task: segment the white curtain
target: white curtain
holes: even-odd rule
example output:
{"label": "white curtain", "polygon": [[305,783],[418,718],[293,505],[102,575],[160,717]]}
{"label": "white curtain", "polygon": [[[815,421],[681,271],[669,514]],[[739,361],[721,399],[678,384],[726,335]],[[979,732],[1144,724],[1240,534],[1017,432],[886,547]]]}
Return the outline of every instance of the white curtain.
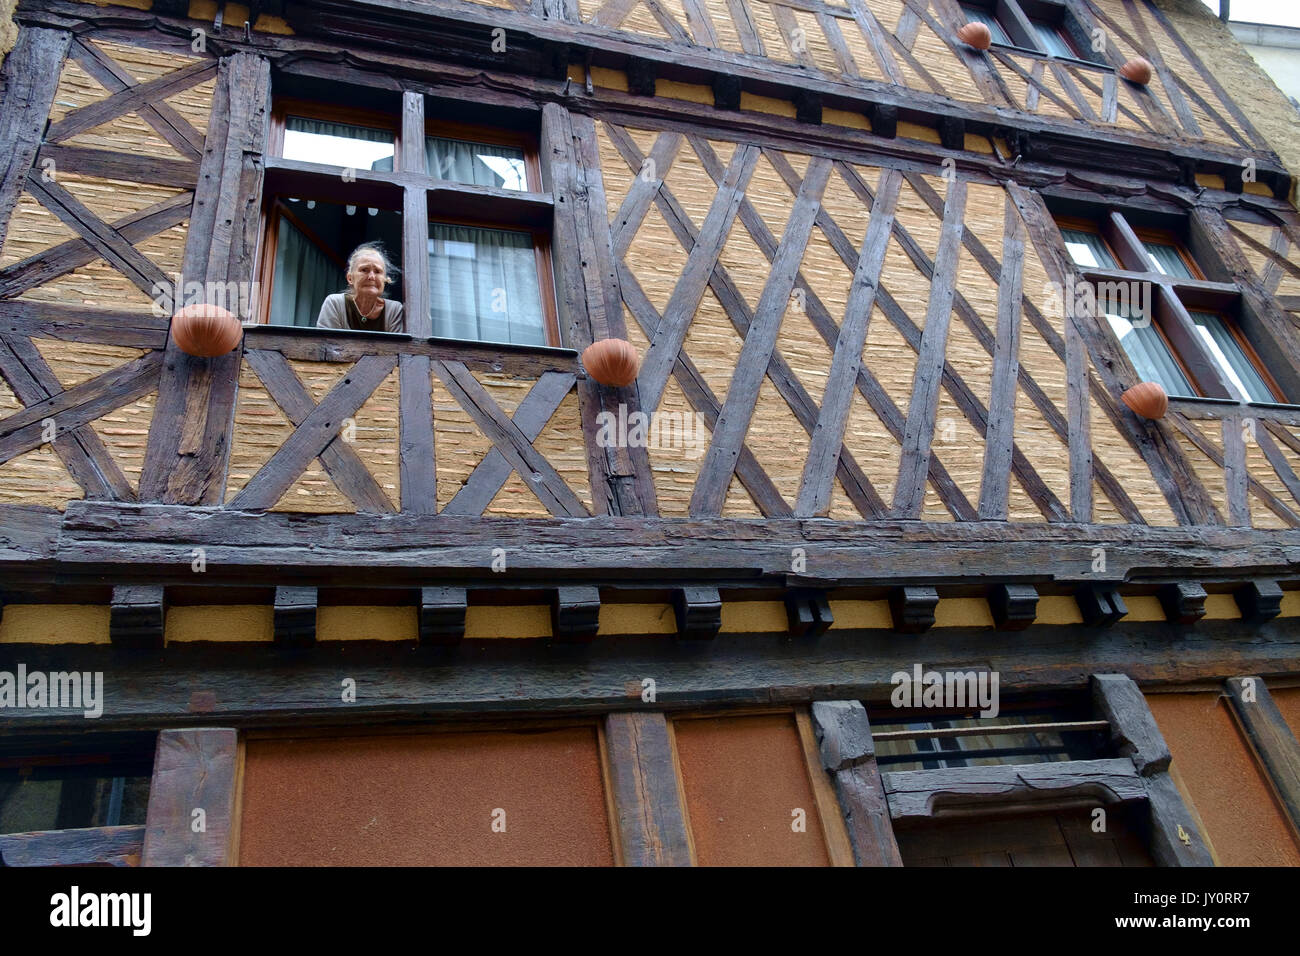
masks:
{"label": "white curtain", "polygon": [[1108,314],[1107,319],[1128,356],[1141,380],[1156,382],[1163,386],[1167,394],[1174,396],[1195,397],[1197,393],[1176,361],[1154,323],[1150,321],[1144,325],[1134,325],[1128,318],[1115,314]]}
{"label": "white curtain", "polygon": [[280,216],[269,322],[273,324],[315,326],[325,296],[347,289],[345,273],[309,239],[284,216]]}
{"label": "white curtain", "polygon": [[1260,373],[1241,347],[1238,341],[1222,318],[1212,313],[1191,312],[1190,316],[1195,324],[1204,346],[1214,359],[1220,370],[1239,399],[1257,402],[1276,402],[1276,398]]}
{"label": "white curtain", "polygon": [[435,137],[426,137],[427,170],[430,176],[461,183],[508,189],[525,190],[527,186],[523,151],[516,147],[474,143]]}
{"label": "white curtain", "polygon": [[434,336],[477,341],[545,346],[546,339],[532,235],[527,233],[431,223],[429,245],[431,316]]}

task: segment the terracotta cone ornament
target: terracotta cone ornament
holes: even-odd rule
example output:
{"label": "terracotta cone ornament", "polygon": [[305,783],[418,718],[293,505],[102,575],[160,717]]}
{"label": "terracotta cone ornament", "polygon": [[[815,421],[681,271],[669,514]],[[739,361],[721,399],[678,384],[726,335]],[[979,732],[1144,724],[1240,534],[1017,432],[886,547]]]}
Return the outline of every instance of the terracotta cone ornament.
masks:
{"label": "terracotta cone ornament", "polygon": [[1120,74],[1127,80],[1135,84],[1144,86],[1150,83],[1153,73],[1153,65],[1143,57],[1136,57],[1126,61],[1120,69]]}
{"label": "terracotta cone ornament", "polygon": [[989,27],[983,23],[973,21],[966,24],[957,31],[957,37],[964,43],[978,50],[988,50],[992,42],[992,36]]}
{"label": "terracotta cone ornament", "polygon": [[188,354],[198,357],[216,357],[226,354],[238,346],[243,334],[242,322],[224,307],[207,304],[191,304],[180,309],[173,316],[171,323],[171,335],[180,349]]}
{"label": "terracotta cone ornament", "polygon": [[635,347],[625,340],[616,338],[598,340],[586,348],[581,357],[582,363],[590,377],[602,385],[613,387],[624,387],[633,383],[639,370],[640,359]]}
{"label": "terracotta cone ornament", "polygon": [[1123,402],[1139,416],[1149,419],[1159,419],[1166,413],[1168,406],[1168,397],[1164,388],[1158,382],[1143,382],[1126,390],[1121,397]]}

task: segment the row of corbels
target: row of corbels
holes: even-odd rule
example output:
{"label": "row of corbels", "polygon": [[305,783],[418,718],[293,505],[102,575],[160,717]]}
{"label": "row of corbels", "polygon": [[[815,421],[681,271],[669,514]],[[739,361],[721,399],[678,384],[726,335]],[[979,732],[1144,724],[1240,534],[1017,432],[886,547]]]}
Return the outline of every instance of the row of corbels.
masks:
{"label": "row of corbels", "polygon": [[[975,21],[966,24],[956,32],[959,40],[974,49],[982,51],[988,50],[992,43],[992,35],[988,25]],[[1150,82],[1154,68],[1149,61],[1141,57],[1134,57],[1125,62],[1120,68],[1119,72],[1125,79],[1137,85],[1144,86]]]}

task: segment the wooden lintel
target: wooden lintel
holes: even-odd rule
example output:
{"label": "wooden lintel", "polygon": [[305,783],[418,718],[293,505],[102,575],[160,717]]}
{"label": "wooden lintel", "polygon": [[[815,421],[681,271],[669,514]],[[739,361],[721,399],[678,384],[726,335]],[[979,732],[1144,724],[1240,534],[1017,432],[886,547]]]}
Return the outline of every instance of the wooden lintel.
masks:
{"label": "wooden lintel", "polygon": [[419,623],[419,636],[422,643],[432,645],[456,645],[464,638],[467,606],[467,592],[465,588],[449,587],[427,587],[420,590]]}
{"label": "wooden lintel", "polygon": [[1146,776],[1167,770],[1172,758],[1167,745],[1150,711],[1142,692],[1133,680],[1123,674],[1093,674],[1091,680],[1093,704],[1100,716],[1110,722],[1112,739],[1121,755],[1131,757],[1140,774]]}
{"label": "wooden lintel", "polygon": [[654,61],[639,57],[629,57],[626,63],[626,71],[628,90],[629,94],[640,96],[654,96],[656,87],[656,65]]}
{"label": "wooden lintel", "polygon": [[859,701],[815,701],[810,708],[823,768],[832,776],[857,866],[901,866],[902,862],[892,827],[889,810],[876,760],[870,724],[866,711]]}
{"label": "wooden lintel", "polygon": [[605,720],[605,741],[616,832],[622,864],[628,866],[692,866],[691,840],[678,780],[669,727],[663,714],[656,712],[610,713]]}
{"label": "wooden lintel", "polygon": [[939,119],[938,127],[941,143],[946,149],[955,150],[963,150],[965,146],[965,121],[958,117],[946,116]]}
{"label": "wooden lintel", "polygon": [[898,109],[894,104],[875,103],[870,106],[868,116],[871,123],[873,133],[887,139],[893,139],[897,137]]}
{"label": "wooden lintel", "polygon": [[797,121],[819,126],[822,122],[822,100],[820,95],[812,91],[802,89],[794,91],[792,98],[795,108]]}
{"label": "wooden lintel", "polygon": [[581,586],[558,588],[551,592],[551,607],[552,635],[555,640],[566,642],[585,642],[594,639],[599,629],[600,596],[598,588]]}
{"label": "wooden lintel", "polygon": [[199,728],[162,730],[159,734],[146,820],[142,866],[232,866],[237,863],[239,838],[239,807],[241,798],[243,757],[238,732],[231,728]]}
{"label": "wooden lintel", "polygon": [[906,633],[921,633],[931,628],[935,622],[935,612],[939,599],[936,588],[921,586],[905,586],[892,589],[889,596],[889,603],[895,630]]}
{"label": "wooden lintel", "polygon": [[276,588],[274,614],[274,637],[276,642],[284,646],[310,646],[316,642],[317,589],[313,587],[290,587],[282,586]]}
{"label": "wooden lintel", "polygon": [[1091,627],[1108,627],[1115,624],[1128,613],[1127,607],[1117,588],[1112,585],[1085,584],[1078,587],[1075,593],[1076,600],[1085,624]]}
{"label": "wooden lintel", "polygon": [[690,640],[715,638],[721,626],[721,599],[717,587],[687,587],[673,590],[673,604],[679,637]]}
{"label": "wooden lintel", "polygon": [[166,610],[166,589],[159,585],[140,586],[119,586],[113,588],[110,612],[110,637],[114,645],[128,648],[149,649],[163,647]]}
{"label": "wooden lintel", "polygon": [[1036,617],[1039,594],[1033,585],[1017,584],[995,584],[988,590],[988,602],[997,628],[1001,630],[1023,630],[1032,625]]}
{"label": "wooden lintel", "polygon": [[792,636],[815,637],[827,631],[833,622],[833,617],[826,594],[822,591],[805,589],[792,589],[785,598],[789,632]]}
{"label": "wooden lintel", "polygon": [[725,110],[739,110],[742,90],[742,83],[739,77],[729,74],[718,73],[714,78],[712,84],[715,108]]}
{"label": "wooden lintel", "polygon": [[0,834],[0,867],[48,866],[104,866],[131,867],[140,865],[145,829],[142,825],[118,826]]}
{"label": "wooden lintel", "polygon": [[1172,623],[1183,625],[1192,625],[1204,617],[1207,593],[1204,587],[1196,582],[1178,581],[1161,585],[1158,591],[1159,598],[1168,620]]}
{"label": "wooden lintel", "polygon": [[1279,615],[1284,592],[1275,580],[1257,579],[1249,581],[1234,590],[1234,597],[1241,612],[1243,623],[1255,626],[1271,620]]}

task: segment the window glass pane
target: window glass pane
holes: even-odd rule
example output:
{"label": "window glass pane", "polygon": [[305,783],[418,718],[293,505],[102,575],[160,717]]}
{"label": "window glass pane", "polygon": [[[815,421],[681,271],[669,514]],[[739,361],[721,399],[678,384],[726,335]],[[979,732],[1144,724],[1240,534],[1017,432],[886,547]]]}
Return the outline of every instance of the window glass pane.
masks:
{"label": "window glass pane", "polygon": [[0,833],[17,833],[48,830],[144,824],[151,776],[152,757],[142,753],[134,756],[116,755],[111,759],[81,764],[49,764],[42,761],[25,762],[23,758],[5,762],[9,766],[0,766]]}
{"label": "window glass pane", "polygon": [[961,4],[962,10],[966,16],[968,21],[979,22],[988,26],[994,43],[1011,45],[1009,38],[991,10],[966,4]]}
{"label": "window glass pane", "polygon": [[1175,246],[1165,243],[1143,240],[1143,244],[1154,265],[1155,271],[1175,278],[1194,279],[1193,275],[1186,263]]}
{"label": "window glass pane", "polygon": [[532,345],[547,345],[533,239],[529,233],[435,223],[431,223],[429,244],[431,319],[435,336],[477,341]]}
{"label": "window glass pane", "polygon": [[1039,20],[1030,20],[1044,51],[1053,56],[1068,57],[1074,58],[1076,54],[1067,42],[1061,32],[1061,28],[1054,24]]}
{"label": "window glass pane", "polygon": [[1117,313],[1106,315],[1112,329],[1120,341],[1140,378],[1145,381],[1153,381],[1162,385],[1170,396],[1196,397],[1197,393],[1176,361],[1155,325],[1149,321],[1135,323],[1125,316]]}
{"label": "window glass pane", "polygon": [[1211,313],[1189,312],[1203,345],[1214,359],[1220,370],[1239,399],[1262,402],[1273,402],[1277,399],[1254,364],[1246,354],[1232,331],[1221,317]]}
{"label": "window glass pane", "polygon": [[394,135],[391,130],[366,127],[294,116],[287,116],[284,137],[283,158],[347,168],[377,171],[389,171],[393,170]]}
{"label": "window glass pane", "polygon": [[325,298],[331,294],[347,292],[346,261],[353,250],[364,243],[379,242],[394,265],[395,276],[383,295],[385,299],[401,301],[402,285],[395,273],[400,267],[401,215],[393,211],[319,201],[287,198],[279,208],[275,264],[271,294],[269,323],[315,327]]}
{"label": "window glass pane", "polygon": [[1062,228],[1061,232],[1068,250],[1075,264],[1083,267],[1115,269],[1117,265],[1100,235],[1080,230]]}
{"label": "window glass pane", "polygon": [[528,187],[524,152],[520,147],[483,144],[435,137],[426,137],[427,168],[430,175],[455,182],[506,189],[526,191]]}

